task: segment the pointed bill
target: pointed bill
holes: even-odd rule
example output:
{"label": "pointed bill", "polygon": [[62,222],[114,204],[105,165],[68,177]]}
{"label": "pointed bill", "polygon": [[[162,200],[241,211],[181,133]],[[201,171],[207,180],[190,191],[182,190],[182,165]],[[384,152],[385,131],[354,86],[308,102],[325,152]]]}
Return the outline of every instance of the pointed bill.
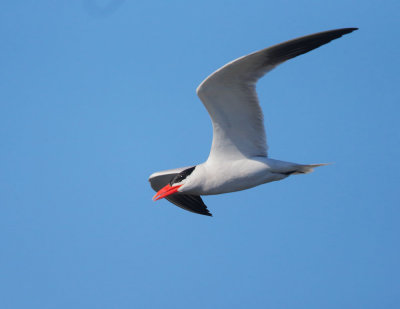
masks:
{"label": "pointed bill", "polygon": [[168,196],[177,192],[178,190],[182,185],[172,186],[169,184],[167,185],[161,189],[154,195],[153,200],[154,201],[164,198]]}

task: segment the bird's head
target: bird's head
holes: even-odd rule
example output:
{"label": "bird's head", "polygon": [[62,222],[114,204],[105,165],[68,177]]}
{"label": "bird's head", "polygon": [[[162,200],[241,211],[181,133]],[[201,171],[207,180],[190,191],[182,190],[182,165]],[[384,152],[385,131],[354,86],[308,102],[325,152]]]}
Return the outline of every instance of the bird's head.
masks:
{"label": "bird's head", "polygon": [[161,199],[178,192],[182,192],[186,191],[184,187],[189,187],[192,179],[191,178],[192,172],[195,170],[196,166],[193,166],[193,167],[186,169],[179,173],[174,176],[169,183],[157,192],[153,198],[154,201]]}

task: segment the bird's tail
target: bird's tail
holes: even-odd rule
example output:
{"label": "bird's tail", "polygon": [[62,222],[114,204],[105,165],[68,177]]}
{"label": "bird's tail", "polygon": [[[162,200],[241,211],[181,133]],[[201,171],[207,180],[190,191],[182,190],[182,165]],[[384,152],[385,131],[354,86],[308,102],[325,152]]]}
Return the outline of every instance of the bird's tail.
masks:
{"label": "bird's tail", "polygon": [[299,165],[296,171],[296,172],[292,173],[295,175],[296,174],[305,174],[313,172],[314,168],[316,167],[323,166],[331,164],[332,163],[324,163],[320,164],[315,164],[303,165]]}

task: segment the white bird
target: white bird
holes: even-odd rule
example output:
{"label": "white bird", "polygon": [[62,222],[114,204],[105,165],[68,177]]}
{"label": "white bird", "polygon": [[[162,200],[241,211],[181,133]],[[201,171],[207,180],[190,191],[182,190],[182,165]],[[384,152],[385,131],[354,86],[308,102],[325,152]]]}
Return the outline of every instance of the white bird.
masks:
{"label": "white bird", "polygon": [[200,196],[220,194],[248,189],[269,182],[281,180],[291,175],[311,173],[313,168],[326,164],[310,164],[306,165],[272,159],[267,156],[267,145],[262,113],[255,88],[257,80],[277,66],[287,60],[308,52],[344,35],[352,32],[358,28],[346,28],[322,32],[294,39],[253,53],[235,60],[227,64],[213,73],[203,81],[197,89],[197,94],[206,108],[211,118],[213,129],[213,139],[210,153],[206,162],[193,166],[174,169],[154,173],[149,178],[152,188],[157,192],[153,200],[165,198],[174,204],[182,208],[195,213],[212,216]]}

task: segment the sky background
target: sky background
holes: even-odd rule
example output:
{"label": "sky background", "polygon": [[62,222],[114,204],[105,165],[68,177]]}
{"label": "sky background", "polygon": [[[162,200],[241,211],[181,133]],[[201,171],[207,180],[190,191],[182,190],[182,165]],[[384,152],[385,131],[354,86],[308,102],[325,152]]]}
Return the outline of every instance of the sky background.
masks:
{"label": "sky background", "polygon": [[[400,308],[400,196],[399,13],[399,0],[271,1],[125,1],[121,0],[49,1],[2,1],[0,11],[0,307],[6,309],[123,308],[325,308]],[[258,88],[272,158],[302,163],[335,162],[308,175],[297,176],[242,192],[203,198],[214,217],[201,216],[187,212],[163,200],[154,203],[147,176],[156,171],[200,163],[207,159],[212,137],[211,124],[207,113],[195,93],[196,86],[209,74],[229,61],[256,50],[299,36],[342,27],[360,27],[358,31],[284,64],[259,81]]]}

